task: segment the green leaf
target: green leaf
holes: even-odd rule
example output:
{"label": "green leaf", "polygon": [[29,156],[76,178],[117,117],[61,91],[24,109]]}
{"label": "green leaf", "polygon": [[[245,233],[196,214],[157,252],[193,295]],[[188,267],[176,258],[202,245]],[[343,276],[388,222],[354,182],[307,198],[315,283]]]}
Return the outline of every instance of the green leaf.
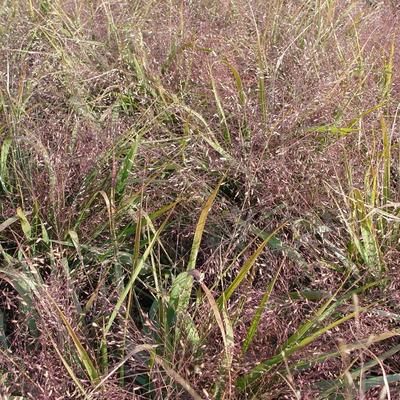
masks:
{"label": "green leaf", "polygon": [[45,244],[48,245],[50,244],[50,241],[47,230],[46,229],[45,225],[42,221],[41,223],[42,237],[42,238]]}
{"label": "green leaf", "polygon": [[7,187],[8,181],[8,177],[7,160],[11,145],[13,139],[9,138],[5,138],[3,141],[1,148],[0,159],[0,183],[3,189],[6,194],[8,192]]}
{"label": "green leaf", "polygon": [[17,215],[20,221],[21,227],[23,232],[25,236],[28,240],[31,240],[32,231],[31,226],[24,213],[20,207],[18,207],[17,210]]}
{"label": "green leaf", "polygon": [[186,310],[189,304],[191,292],[193,281],[193,276],[186,271],[181,273],[173,280],[170,292],[169,299],[169,305],[172,306],[175,312],[179,313]]}
{"label": "green leaf", "polygon": [[193,282],[193,276],[186,271],[179,274],[173,281],[169,297],[169,306],[167,312],[167,333],[175,326],[175,337],[178,338],[182,337],[181,329],[184,329],[187,337],[192,344],[199,344],[200,338],[196,326],[190,315],[185,314],[189,305]]}

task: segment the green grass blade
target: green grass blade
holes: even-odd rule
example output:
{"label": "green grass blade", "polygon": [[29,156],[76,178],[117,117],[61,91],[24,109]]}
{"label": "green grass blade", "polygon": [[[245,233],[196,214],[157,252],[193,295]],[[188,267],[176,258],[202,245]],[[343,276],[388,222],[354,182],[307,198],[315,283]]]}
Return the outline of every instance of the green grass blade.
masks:
{"label": "green grass blade", "polygon": [[6,335],[5,325],[4,320],[4,314],[2,310],[0,310],[0,346],[6,349],[8,348],[8,343]]}
{"label": "green grass blade", "polygon": [[0,155],[0,183],[3,189],[6,194],[8,191],[8,179],[9,175],[7,165],[7,161],[12,141],[12,139],[10,138],[5,138],[3,141],[1,148]]}
{"label": "green grass blade", "polygon": [[223,299],[229,300],[235,291],[240,285],[251,269],[255,262],[271,239],[286,225],[286,222],[279,226],[271,233],[266,238],[258,247],[256,250],[244,264],[236,277],[229,287],[223,293],[218,300],[218,304],[221,306]]}
{"label": "green grass blade", "polygon": [[80,260],[82,260],[82,257],[81,248],[78,235],[75,231],[71,230],[69,230],[68,233],[73,245],[75,248]]}
{"label": "green grass blade", "polygon": [[390,52],[388,60],[385,63],[384,68],[383,79],[382,96],[384,100],[388,99],[390,96],[393,84],[393,79],[394,63],[395,53],[396,35],[393,35],[390,48]]}
{"label": "green grass blade", "polygon": [[136,135],[135,139],[130,148],[125,158],[122,166],[119,172],[117,177],[116,188],[116,193],[119,197],[124,193],[128,177],[132,170],[134,164],[134,160],[137,152],[140,141],[140,136]]}
{"label": "green grass blade", "polygon": [[50,336],[48,336],[56,352],[69,375],[85,399],[90,399],[85,390],[85,389],[83,385],[76,375],[73,369],[69,364],[62,354],[57,345],[54,341]]}
{"label": "green grass blade", "polygon": [[390,135],[387,126],[386,121],[382,115],[380,121],[381,126],[383,145],[383,186],[382,190],[383,200],[383,204],[387,204],[390,199],[390,189],[391,181],[390,183],[391,173],[391,146]]}
{"label": "green grass blade", "polygon": [[281,363],[286,357],[291,355],[300,350],[306,346],[310,344],[325,333],[330,330],[355,317],[357,313],[353,312],[318,330],[302,340],[295,345],[284,350],[280,353],[270,359],[260,363],[249,372],[241,377],[236,381],[236,385],[239,390],[243,390],[262,376],[266,372],[272,367]]}
{"label": "green grass blade", "polygon": [[227,65],[231,72],[234,78],[238,95],[239,101],[240,106],[242,107],[245,105],[246,101],[246,96],[244,91],[243,86],[242,80],[239,73],[235,67],[226,59],[225,60],[225,64]]}
{"label": "green grass blade", "polygon": [[242,348],[242,353],[246,353],[253,339],[255,334],[257,331],[260,320],[271,294],[274,287],[283,265],[282,262],[279,268],[263,296],[252,320],[244,342]]}
{"label": "green grass blade", "polygon": [[151,252],[154,246],[157,241],[160,234],[164,229],[170,216],[173,208],[161,226],[157,231],[151,240],[146,249],[142,257],[138,261],[135,269],[131,275],[128,283],[122,291],[106,325],[105,329],[104,336],[106,336],[110,329],[122,305],[132,288],[139,274]]}
{"label": "green grass blade", "polygon": [[[362,367],[349,371],[350,377],[354,380],[358,378],[362,375],[376,366],[381,362],[396,354],[400,351],[400,345],[398,345],[393,347],[387,351],[377,356],[364,364]],[[324,381],[316,383],[316,386],[326,388],[325,391],[317,398],[320,400],[328,398],[331,394],[337,392],[344,384],[344,380],[341,378],[333,381]],[[370,379],[374,379],[376,378],[380,379],[383,377],[375,377],[371,378],[363,379],[363,387],[367,390],[370,388],[367,383]],[[368,340],[361,344],[357,346],[357,349],[361,349],[371,344],[372,343]],[[383,335],[383,339],[380,338],[381,335],[378,335],[377,340],[374,340],[374,342],[387,339],[386,335]],[[344,350],[348,352],[347,345]]]}
{"label": "green grass blade", "polygon": [[[280,251],[291,260],[297,263],[301,266],[306,269],[309,265],[307,263],[300,253],[294,248],[286,244],[276,237],[271,237],[268,243],[268,245],[272,250],[276,250]],[[250,227],[250,231],[255,235],[263,240],[264,240],[268,237],[268,233],[267,233],[253,225]]]}
{"label": "green grass blade", "polygon": [[187,268],[188,272],[196,267],[196,262],[204,230],[207,217],[210,211],[214,201],[218,193],[220,187],[224,178],[221,178],[217,185],[207,200],[201,212],[196,228],[194,236],[190,255]]}
{"label": "green grass blade", "polygon": [[19,206],[17,209],[17,215],[20,221],[21,227],[24,234],[27,240],[31,240],[32,236],[32,229],[30,224],[25,214],[21,208]]}
{"label": "green grass blade", "polygon": [[222,126],[225,142],[230,143],[231,143],[231,137],[229,128],[227,122],[225,113],[217,90],[215,81],[212,75],[212,72],[210,68],[210,75],[211,79],[212,89],[217,107],[217,111],[220,118],[220,122]]}
{"label": "green grass blade", "polygon": [[62,311],[58,306],[54,300],[48,296],[51,302],[55,308],[63,323],[76,348],[79,358],[87,371],[88,375],[92,382],[96,382],[100,376],[92,360],[88,353],[83,346],[73,328]]}
{"label": "green grass blade", "polygon": [[189,305],[191,290],[193,282],[193,277],[187,272],[185,271],[181,273],[173,280],[169,296],[169,304],[174,310],[174,312],[178,314],[186,310]]}

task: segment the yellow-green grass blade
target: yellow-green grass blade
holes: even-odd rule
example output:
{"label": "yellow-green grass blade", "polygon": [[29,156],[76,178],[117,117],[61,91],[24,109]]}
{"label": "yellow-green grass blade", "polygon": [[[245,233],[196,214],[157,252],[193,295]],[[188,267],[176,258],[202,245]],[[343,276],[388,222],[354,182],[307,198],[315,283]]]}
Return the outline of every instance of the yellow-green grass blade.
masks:
{"label": "yellow-green grass blade", "polygon": [[376,228],[371,216],[368,215],[364,201],[363,195],[361,191],[356,188],[353,191],[355,205],[356,219],[355,223],[357,224],[361,233],[362,242],[359,243],[360,249],[365,262],[371,272],[382,271],[384,267],[381,257],[381,251],[380,246],[376,232]]}
{"label": "yellow-green grass blade", "polygon": [[14,217],[11,217],[7,219],[3,222],[0,225],[0,232],[4,231],[5,230],[14,223],[19,220],[18,216]]}
{"label": "yellow-green grass blade", "polygon": [[186,390],[186,392],[190,395],[193,400],[202,400],[201,396],[196,392],[187,380],[183,378],[180,374],[170,367],[167,362],[157,355],[153,353],[153,356],[155,361],[158,365],[162,367],[162,368],[170,378],[171,378]]}
{"label": "yellow-green grass blade", "polygon": [[[353,312],[329,324],[306,337],[294,345],[283,350],[278,354],[270,359],[262,362],[252,369],[252,370],[236,380],[236,386],[239,390],[243,390],[262,376],[262,375],[273,367],[281,363],[284,359],[305,347],[313,342],[328,331],[335,328],[356,316],[357,312]],[[359,309],[358,312],[364,311],[366,309]]]}
{"label": "yellow-green grass blade", "polygon": [[211,292],[204,283],[200,280],[201,287],[204,292],[209,303],[216,322],[221,333],[224,347],[224,356],[221,363],[219,376],[214,389],[214,399],[221,399],[223,391],[227,383],[227,374],[230,381],[230,372],[233,360],[234,340],[233,326],[229,318],[226,306],[226,302],[223,303],[223,307],[220,310]]}
{"label": "yellow-green grass blade", "polygon": [[119,197],[124,193],[128,177],[132,170],[134,163],[135,156],[136,156],[140,141],[140,136],[137,134],[125,158],[122,166],[118,174],[116,184],[116,193]]}
{"label": "yellow-green grass blade", "polygon": [[[154,221],[165,214],[177,205],[180,200],[178,199],[163,206],[159,208],[159,209],[148,214],[148,218],[152,221]],[[118,241],[121,241],[125,237],[135,234],[136,236],[137,226],[137,222],[121,230],[117,236]],[[140,222],[141,226],[144,227],[148,224],[146,217],[141,217]]]}
{"label": "yellow-green grass blade", "polygon": [[224,138],[226,143],[231,143],[231,137],[229,127],[227,123],[226,116],[219,96],[214,78],[213,78],[211,69],[210,68],[210,73],[212,89],[217,107],[217,110],[223,130]]}
{"label": "yellow-green grass blade", "polygon": [[267,119],[267,108],[266,95],[265,80],[263,71],[260,71],[258,75],[258,88],[259,94],[258,98],[259,102],[259,106],[263,123],[266,123]]}
{"label": "yellow-green grass blade", "polygon": [[381,284],[382,280],[371,282],[353,290],[347,293],[331,305],[337,294],[346,281],[346,278],[333,296],[319,308],[312,319],[301,326],[296,331],[281,347],[279,353],[270,359],[262,362],[248,373],[239,378],[235,385],[241,390],[256,380],[273,367],[281,363],[285,357],[289,356],[311,343],[326,332],[355,317],[358,313],[363,312],[369,308],[358,309],[357,312],[353,312],[311,333],[306,338],[305,336],[317,323],[321,322],[334,312],[337,308],[354,295]]}
{"label": "yellow-green grass blade", "polygon": [[383,204],[386,204],[390,199],[390,187],[391,181],[390,183],[391,173],[391,143],[389,131],[384,117],[382,115],[380,121],[381,126],[383,146],[383,194],[382,192],[383,198]]}
{"label": "yellow-green grass blade", "polygon": [[257,331],[261,318],[277,280],[283,265],[283,263],[281,263],[279,268],[274,277],[270,283],[259,304],[252,320],[248,331],[247,332],[245,340],[242,347],[242,353],[246,353]]}
{"label": "yellow-green grass blade", "polygon": [[[348,372],[353,380],[357,379],[364,374],[390,357],[396,354],[400,351],[400,345],[398,345],[393,347],[387,351],[377,356],[369,361],[365,363],[360,367]],[[325,382],[326,381],[316,383],[316,386],[319,387],[323,386],[328,388],[322,392],[318,398],[320,400],[328,398],[331,394],[337,392],[337,390],[343,387],[345,383],[344,378],[340,378],[333,381]],[[363,385],[364,389],[368,389],[368,383],[374,377],[363,380]],[[371,343],[367,342],[357,346],[357,349],[361,349]],[[347,345],[345,345],[345,351],[347,351]],[[375,377],[381,379],[382,377]],[[387,338],[385,336],[383,340]]]}
{"label": "yellow-green grass blade", "polygon": [[[342,351],[349,353],[362,349],[366,348],[372,345],[383,341],[399,335],[399,332],[395,330],[386,332],[376,335],[372,335],[364,339],[358,341],[342,345],[344,346]],[[320,354],[316,356],[305,359],[300,360],[295,362],[289,367],[292,372],[300,372],[310,368],[314,366],[319,363],[326,361],[328,359],[341,357],[341,351],[336,351]],[[398,345],[389,350],[387,353],[394,354],[400,351],[400,345]]]}
{"label": "yellow-green grass blade", "polygon": [[161,226],[157,231],[149,243],[142,257],[138,261],[136,267],[132,273],[130,277],[129,281],[125,287],[122,291],[114,308],[109,318],[105,328],[104,336],[107,335],[122,305],[132,288],[139,274],[151,252],[154,246],[157,241],[158,237],[165,227],[173,209],[172,209],[165,220]]}
{"label": "yellow-green grass blade", "polygon": [[231,72],[234,78],[240,106],[244,106],[246,102],[246,97],[243,86],[242,80],[239,73],[235,67],[226,59],[224,60],[225,64],[227,65]]}
{"label": "yellow-green grass blade", "polygon": [[31,240],[32,236],[32,229],[30,224],[25,214],[21,208],[19,206],[17,209],[17,215],[20,221],[21,227],[24,234],[27,240]]}
{"label": "yellow-green grass blade", "polygon": [[[188,307],[193,284],[193,276],[187,272],[195,270],[197,257],[199,250],[207,218],[223,180],[223,177],[216,186],[203,207],[197,224],[187,267],[187,271],[180,274],[178,276],[174,281],[171,291],[170,298],[172,310],[174,315],[185,312]],[[167,330],[171,329],[172,319],[172,314],[167,319]],[[180,327],[178,323],[176,327]],[[179,336],[179,331],[176,332]]]}
{"label": "yellow-green grass blade", "polygon": [[336,300],[337,295],[347,281],[348,275],[339,287],[331,297],[315,312],[314,317],[309,320],[300,326],[281,347],[280,349],[283,350],[286,348],[290,347],[300,341],[302,337],[307,334],[307,332],[325,319],[333,313],[339,306],[343,304],[353,296],[353,295],[361,293],[369,289],[382,283],[382,280],[376,281],[371,282],[363,286],[350,291],[340,298]]}
{"label": "yellow-green grass blade", "polygon": [[100,375],[95,366],[91,358],[79,339],[73,328],[62,311],[53,299],[48,295],[49,300],[53,305],[61,319],[66,329],[68,334],[71,338],[74,344],[78,354],[80,360],[84,366],[89,377],[92,382],[96,382],[99,378]]}
{"label": "yellow-green grass blade", "polygon": [[362,112],[356,117],[350,121],[350,122],[347,126],[348,129],[354,128],[359,124],[361,120],[367,116],[375,111],[379,110],[387,104],[386,100],[374,106],[369,108]]}
{"label": "yellow-green grass blade", "polygon": [[216,138],[214,134],[205,120],[202,115],[190,108],[185,105],[180,104],[176,98],[175,100],[180,106],[184,111],[188,113],[188,115],[193,116],[206,128],[207,132],[206,134],[201,132],[200,130],[197,130],[203,139],[217,152],[226,160],[232,160],[232,158],[221,145]]}
{"label": "yellow-green grass blade", "polygon": [[246,261],[243,265],[235,279],[219,298],[218,300],[218,304],[221,305],[224,298],[227,302],[233,294],[243,281],[260,255],[263,251],[269,242],[286,224],[285,222],[279,226],[271,233],[267,236],[265,240],[261,243],[253,254]]}
{"label": "yellow-green grass blade", "polygon": [[196,267],[196,262],[204,230],[207,217],[210,211],[214,201],[218,193],[220,187],[224,178],[224,177],[220,179],[217,185],[212,192],[202,209],[196,228],[194,236],[190,255],[187,267],[187,270],[190,271]]}
{"label": "yellow-green grass blade", "polygon": [[393,84],[393,78],[394,64],[395,52],[396,36],[394,33],[391,42],[389,58],[388,59],[384,66],[382,96],[384,100],[389,98],[390,96]]}
{"label": "yellow-green grass blade", "polygon": [[10,150],[11,145],[12,143],[12,139],[10,138],[5,138],[3,141],[0,152],[0,184],[3,189],[3,190],[6,194],[8,191],[8,182],[9,174],[7,166],[7,161]]}
{"label": "yellow-green grass blade", "polygon": [[69,364],[62,354],[57,345],[54,341],[53,338],[48,335],[49,338],[52,344],[54,349],[59,357],[61,361],[68,373],[74,383],[79,390],[82,394],[85,399],[90,399],[90,398],[87,394],[85,389],[82,383],[76,375],[73,369]]}
{"label": "yellow-green grass blade", "polygon": [[216,322],[220,330],[224,345],[224,348],[227,349],[228,344],[227,340],[227,336],[223,320],[223,318],[216,302],[212,294],[205,284],[204,283],[200,281],[201,288],[202,288],[210,305],[212,311]]}
{"label": "yellow-green grass blade", "polygon": [[[143,192],[142,190],[140,206],[138,212],[138,223],[136,228],[134,248],[134,252],[132,258],[132,264],[133,272],[136,268],[139,257],[140,249],[140,240],[142,227],[141,226],[142,215],[143,197]],[[126,338],[128,326],[129,319],[131,314],[131,309],[133,293],[133,286],[129,292],[128,296],[125,316],[124,327],[123,339],[122,340],[123,344],[121,347],[121,356],[124,357],[125,351]],[[123,387],[125,376],[124,365],[121,365],[120,374],[120,383]]]}

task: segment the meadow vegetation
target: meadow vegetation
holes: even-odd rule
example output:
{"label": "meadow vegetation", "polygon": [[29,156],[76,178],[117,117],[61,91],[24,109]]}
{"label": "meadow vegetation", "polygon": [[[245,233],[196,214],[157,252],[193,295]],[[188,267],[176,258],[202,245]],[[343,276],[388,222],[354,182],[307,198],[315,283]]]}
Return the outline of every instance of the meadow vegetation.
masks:
{"label": "meadow vegetation", "polygon": [[395,1],[337,0],[89,0],[0,0],[0,396],[5,399],[400,399],[400,259],[400,135],[398,117],[400,106],[400,10]]}

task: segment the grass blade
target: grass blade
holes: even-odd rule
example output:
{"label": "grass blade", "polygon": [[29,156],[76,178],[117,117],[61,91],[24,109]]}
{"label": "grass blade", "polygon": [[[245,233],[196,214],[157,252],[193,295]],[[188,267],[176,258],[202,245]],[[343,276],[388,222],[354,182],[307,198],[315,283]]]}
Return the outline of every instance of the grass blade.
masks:
{"label": "grass blade", "polygon": [[154,245],[157,241],[158,237],[163,230],[170,216],[173,209],[172,209],[165,220],[161,226],[157,231],[151,240],[146,249],[142,257],[138,261],[135,269],[132,273],[128,283],[122,291],[106,325],[104,333],[104,336],[106,336],[110,329],[123,303],[134,285],[135,281],[144,265],[152,250]]}
{"label": "grass blade", "polygon": [[135,139],[128,152],[124,160],[122,167],[119,172],[117,177],[116,188],[116,193],[119,197],[124,193],[128,177],[132,170],[133,165],[140,141],[140,136],[136,135]]}
{"label": "grass blade", "polygon": [[8,176],[7,161],[12,141],[12,139],[10,138],[5,138],[3,141],[1,148],[0,157],[0,183],[5,193],[9,192],[8,191],[7,187],[8,183]]}
{"label": "grass blade", "polygon": [[188,394],[195,400],[202,400],[201,396],[196,392],[187,380],[186,380],[178,373],[170,367],[168,366],[167,362],[157,355],[154,354],[154,359],[156,363],[162,367],[167,374],[168,375],[185,389]]}
{"label": "grass blade", "polygon": [[84,397],[85,399],[89,399],[89,398],[82,383],[80,381],[76,375],[73,369],[69,364],[62,354],[57,345],[54,341],[50,336],[48,336],[56,352],[71,378],[77,387]]}
{"label": "grass blade", "polygon": [[[279,364],[287,357],[293,354],[299,350],[310,344],[325,333],[330,330],[355,317],[357,313],[353,312],[320,329],[313,333],[309,336],[305,338],[295,345],[287,348],[280,353],[270,359],[260,363],[255,367],[248,373],[241,377],[236,381],[236,385],[239,390],[243,390],[262,376],[266,372],[274,366]],[[364,311],[362,309],[358,311]]]}
{"label": "grass blade", "polygon": [[390,187],[391,181],[390,183],[391,171],[391,146],[390,135],[387,126],[386,121],[382,115],[380,121],[381,126],[383,145],[383,187],[382,191],[383,199],[383,204],[387,204],[390,199]]}
{"label": "grass blade", "polygon": [[231,137],[229,128],[227,122],[226,117],[221,101],[219,97],[214,78],[213,78],[211,69],[210,68],[210,73],[212,88],[217,107],[218,114],[220,118],[220,121],[223,128],[224,138],[226,143],[231,143]]}
{"label": "grass blade", "polygon": [[96,382],[99,378],[99,373],[96,368],[91,358],[87,352],[84,348],[82,344],[71,325],[62,311],[58,306],[54,300],[48,296],[50,301],[54,306],[62,321],[77,350],[79,358],[87,371],[88,375],[92,382]]}
{"label": "grass blade", "polygon": [[194,236],[190,255],[188,263],[187,270],[189,271],[195,268],[196,264],[197,257],[199,250],[204,230],[207,217],[211,209],[213,203],[218,193],[220,187],[224,178],[223,176],[207,200],[201,212],[196,228]]}
{"label": "grass blade", "polygon": [[20,221],[21,227],[25,236],[27,240],[31,240],[32,233],[32,229],[30,224],[25,214],[21,208],[19,206],[17,209],[17,215]]}
{"label": "grass blade", "polygon": [[256,332],[262,315],[264,311],[271,294],[274,287],[283,265],[282,262],[273,279],[269,285],[266,291],[263,296],[259,305],[251,322],[251,324],[242,347],[242,353],[246,353],[253,339]]}
{"label": "grass blade", "polygon": [[223,293],[218,300],[218,304],[221,306],[223,299],[229,300],[232,295],[242,282],[249,272],[257,259],[271,239],[286,225],[286,222],[279,226],[260,244],[256,250],[245,263],[234,280],[228,288]]}

